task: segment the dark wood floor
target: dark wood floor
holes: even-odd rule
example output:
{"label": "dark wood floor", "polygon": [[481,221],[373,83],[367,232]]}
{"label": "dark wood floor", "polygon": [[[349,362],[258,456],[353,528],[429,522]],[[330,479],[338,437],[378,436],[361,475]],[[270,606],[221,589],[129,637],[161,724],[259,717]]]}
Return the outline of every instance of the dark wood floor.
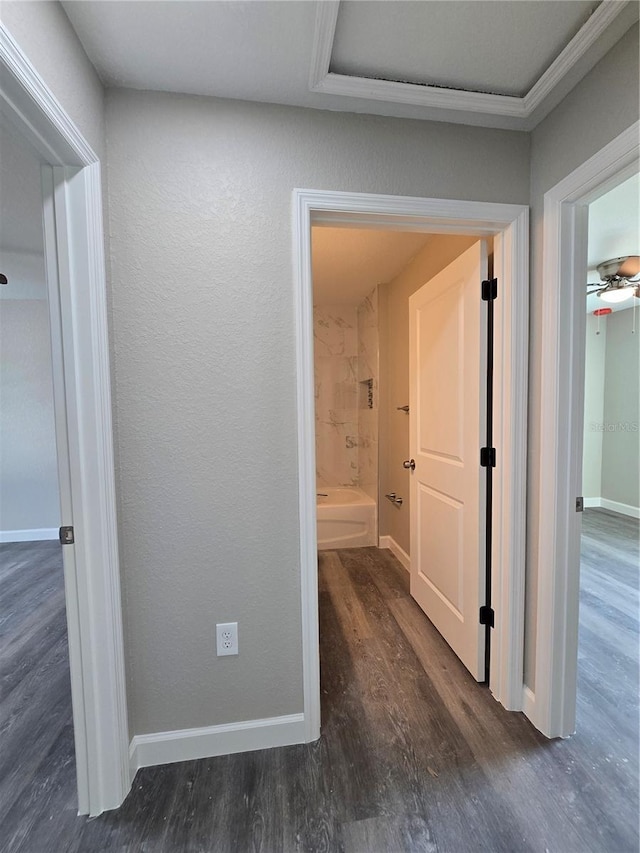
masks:
{"label": "dark wood floor", "polygon": [[[506,713],[482,686],[475,684],[408,595],[406,574],[389,552],[369,548],[320,553],[322,688],[322,737],[318,743],[140,770],[123,808],[92,821],[75,817],[73,750],[64,645],[59,547],[43,545],[0,546],[4,638],[1,705],[0,848],[4,851],[73,851],[241,853],[248,851],[329,851],[461,853],[468,851],[535,851],[555,853],[637,853],[638,841],[638,522],[590,509],[584,519],[578,734],[565,741],[546,742],[522,715]],[[32,584],[26,584],[24,561],[31,558]]]}

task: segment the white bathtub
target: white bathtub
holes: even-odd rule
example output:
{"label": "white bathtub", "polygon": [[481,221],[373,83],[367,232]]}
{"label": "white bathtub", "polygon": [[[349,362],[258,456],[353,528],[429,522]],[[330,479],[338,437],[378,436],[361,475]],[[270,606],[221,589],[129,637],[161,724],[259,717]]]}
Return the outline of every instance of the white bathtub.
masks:
{"label": "white bathtub", "polygon": [[376,502],[363,491],[354,487],[318,487],[317,491],[326,494],[317,496],[317,537],[319,550],[328,549],[371,546],[377,544],[376,517]]}

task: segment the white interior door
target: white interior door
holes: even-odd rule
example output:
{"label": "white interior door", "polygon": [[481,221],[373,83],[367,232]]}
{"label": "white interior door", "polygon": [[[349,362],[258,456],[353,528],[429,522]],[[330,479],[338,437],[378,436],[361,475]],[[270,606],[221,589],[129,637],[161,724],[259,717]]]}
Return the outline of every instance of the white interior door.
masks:
{"label": "white interior door", "polygon": [[486,422],[486,321],[481,299],[481,281],[487,278],[487,245],[480,240],[410,297],[410,452],[416,466],[411,475],[411,594],[475,678],[484,679],[485,629],[479,623],[479,608],[484,603],[485,581],[485,480],[479,463]]}

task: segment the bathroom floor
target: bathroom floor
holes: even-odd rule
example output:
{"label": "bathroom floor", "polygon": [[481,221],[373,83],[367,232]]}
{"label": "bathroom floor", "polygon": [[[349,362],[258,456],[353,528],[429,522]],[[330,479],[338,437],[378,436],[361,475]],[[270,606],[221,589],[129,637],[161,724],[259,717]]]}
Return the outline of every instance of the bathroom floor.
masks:
{"label": "bathroom floor", "polygon": [[[464,853],[468,851],[552,851],[556,853],[638,853],[638,523],[600,510],[588,510],[584,518],[578,734],[564,741],[546,741],[521,714],[505,712],[484,687],[474,682],[408,594],[408,576],[389,551],[368,548],[321,552],[319,578],[322,680],[322,736],[318,743],[215,758],[141,770],[122,809],[91,821],[75,816],[71,733],[68,724],[40,741],[40,764],[33,758],[34,747],[26,738],[9,748],[13,763],[6,765],[7,743],[3,727],[2,774],[0,781],[0,846],[3,851],[106,851],[227,853],[305,851]],[[12,694],[3,692],[1,708],[5,727]],[[614,673],[615,690],[604,685],[604,672]],[[59,679],[64,679],[64,662],[56,657]]]}

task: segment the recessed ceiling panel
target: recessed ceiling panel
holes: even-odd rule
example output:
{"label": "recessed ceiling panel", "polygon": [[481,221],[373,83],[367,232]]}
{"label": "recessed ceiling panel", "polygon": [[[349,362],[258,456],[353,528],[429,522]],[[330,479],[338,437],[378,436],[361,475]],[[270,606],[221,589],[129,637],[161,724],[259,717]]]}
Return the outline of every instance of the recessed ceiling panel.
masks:
{"label": "recessed ceiling panel", "polygon": [[471,91],[523,97],[577,33],[599,3],[592,0],[457,0],[440,0],[381,2],[366,0],[343,0],[340,5],[330,67],[330,71],[339,74],[436,86]]}

